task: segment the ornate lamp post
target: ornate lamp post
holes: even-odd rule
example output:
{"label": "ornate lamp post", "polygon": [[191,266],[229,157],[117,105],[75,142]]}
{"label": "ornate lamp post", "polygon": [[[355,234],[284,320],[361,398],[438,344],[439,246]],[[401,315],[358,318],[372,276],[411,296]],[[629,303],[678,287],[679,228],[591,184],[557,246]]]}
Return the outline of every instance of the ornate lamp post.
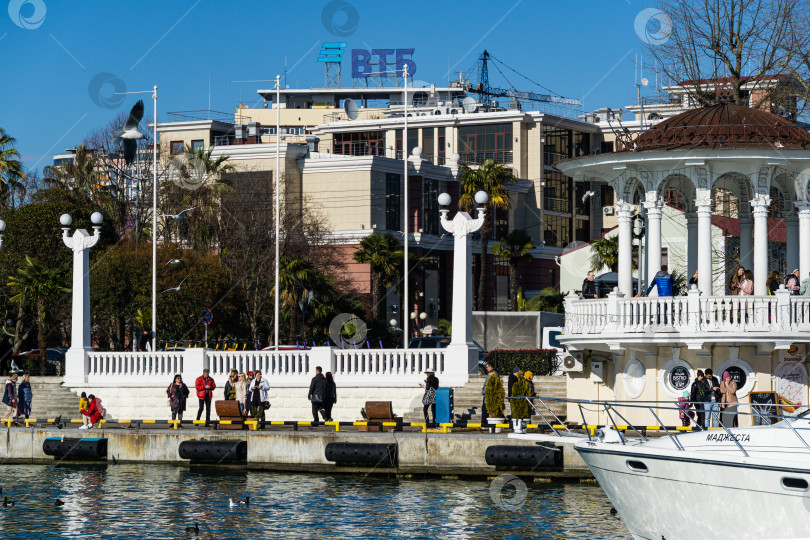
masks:
{"label": "ornate lamp post", "polygon": [[478,351],[472,341],[472,284],[471,247],[468,241],[468,236],[477,231],[484,225],[485,213],[483,206],[488,200],[488,195],[482,191],[475,193],[475,201],[479,206],[476,218],[472,218],[467,212],[459,211],[451,221],[447,217],[448,211],[447,206],[451,201],[450,195],[446,193],[439,194],[438,201],[440,207],[440,221],[443,229],[454,236],[453,285],[452,326],[450,349],[458,351],[463,348],[467,359],[467,365],[445,366],[445,370],[464,370],[464,376],[477,369],[478,361]]}
{"label": "ornate lamp post", "polygon": [[73,236],[69,236],[69,228],[72,222],[72,217],[68,214],[63,214],[60,218],[63,233],[62,238],[66,246],[73,250],[72,313],[71,345],[66,355],[65,382],[72,384],[80,384],[85,382],[87,353],[92,351],[90,332],[89,260],[89,249],[96,245],[100,238],[100,232],[103,215],[99,212],[95,212],[91,216],[94,232],[92,236],[84,229],[76,229]]}
{"label": "ornate lamp post", "polygon": [[2,247],[3,234],[2,234],[5,230],[6,229],[6,225],[5,221],[1,220],[0,221],[0,247]]}

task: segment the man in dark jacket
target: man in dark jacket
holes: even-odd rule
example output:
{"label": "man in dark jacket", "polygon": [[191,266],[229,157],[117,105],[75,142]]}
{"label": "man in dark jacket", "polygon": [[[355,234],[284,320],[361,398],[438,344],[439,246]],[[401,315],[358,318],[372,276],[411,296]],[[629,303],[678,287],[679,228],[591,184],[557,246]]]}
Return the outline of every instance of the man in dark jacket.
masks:
{"label": "man in dark jacket", "polygon": [[692,383],[690,400],[696,411],[696,423],[702,428],[706,428],[705,418],[707,402],[710,402],[710,395],[711,389],[705,378],[703,370],[698,370],[696,378]]}
{"label": "man in dark jacket", "polygon": [[308,398],[311,402],[314,422],[319,422],[319,413],[322,409],[326,391],[327,381],[325,377],[322,373],[322,368],[318,365],[315,369],[317,374],[312,378],[308,394]]}
{"label": "man in dark jacket", "polygon": [[514,367],[512,373],[508,377],[508,382],[507,386],[508,388],[508,392],[507,396],[512,398],[512,390],[513,386],[517,381],[517,375],[520,370],[518,367]]}
{"label": "man in dark jacket", "polygon": [[720,388],[719,380],[714,375],[711,368],[705,370],[705,377],[704,382],[709,390],[708,398],[706,406],[707,413],[706,418],[706,427],[719,427],[720,413],[720,404],[722,400],[722,395]]}
{"label": "man in dark jacket", "polygon": [[582,287],[582,298],[587,299],[598,298],[598,294],[596,293],[596,289],[594,279],[594,271],[589,271],[586,278],[583,282]]}

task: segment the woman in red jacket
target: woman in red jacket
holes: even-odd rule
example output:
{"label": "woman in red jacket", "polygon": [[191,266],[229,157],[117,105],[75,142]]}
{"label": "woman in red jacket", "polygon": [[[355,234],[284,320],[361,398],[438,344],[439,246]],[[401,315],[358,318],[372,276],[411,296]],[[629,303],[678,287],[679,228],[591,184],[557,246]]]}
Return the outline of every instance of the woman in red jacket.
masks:
{"label": "woman in red jacket", "polygon": [[103,418],[103,410],[100,399],[91,394],[88,397],[89,402],[88,415],[90,418],[90,424],[81,426],[79,429],[91,429],[97,422]]}

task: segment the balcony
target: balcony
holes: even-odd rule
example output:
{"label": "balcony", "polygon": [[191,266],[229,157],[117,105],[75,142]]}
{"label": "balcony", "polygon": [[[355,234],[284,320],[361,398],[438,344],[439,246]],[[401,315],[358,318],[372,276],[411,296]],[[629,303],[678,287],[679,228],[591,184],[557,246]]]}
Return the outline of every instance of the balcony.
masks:
{"label": "balcony", "polygon": [[488,159],[492,159],[501,164],[513,164],[513,151],[509,150],[500,150],[498,151],[481,151],[463,152],[459,153],[459,162],[468,165],[479,165]]}
{"label": "balcony", "polygon": [[703,296],[694,288],[685,296],[624,298],[616,290],[603,299],[580,299],[571,293],[566,299],[565,329],[559,337],[560,342],[575,349],[593,349],[607,351],[620,351],[628,348],[642,350],[655,346],[684,346],[690,349],[709,349],[713,344],[757,346],[759,352],[769,352],[775,349],[787,349],[793,342],[810,340],[810,297],[792,296],[782,288],[773,296]]}

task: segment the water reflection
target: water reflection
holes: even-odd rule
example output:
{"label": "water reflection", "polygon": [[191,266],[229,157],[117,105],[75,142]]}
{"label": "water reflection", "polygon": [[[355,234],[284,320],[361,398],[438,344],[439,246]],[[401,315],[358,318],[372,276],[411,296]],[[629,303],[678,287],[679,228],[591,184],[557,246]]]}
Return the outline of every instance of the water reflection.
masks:
{"label": "water reflection", "polygon": [[[285,474],[234,468],[186,467],[163,465],[71,466],[19,465],[0,467],[0,486],[18,506],[0,509],[0,538],[62,537],[67,538],[195,538],[184,530],[197,522],[202,530],[196,538],[433,538],[474,539],[478,538],[611,539],[630,538],[619,518],[610,515],[610,503],[597,485],[529,483],[525,505],[514,511],[504,511],[492,502],[487,481],[393,479],[352,475]],[[229,508],[228,498],[241,499],[251,496],[251,507]],[[56,497],[66,502],[62,507],[53,506]]]}

